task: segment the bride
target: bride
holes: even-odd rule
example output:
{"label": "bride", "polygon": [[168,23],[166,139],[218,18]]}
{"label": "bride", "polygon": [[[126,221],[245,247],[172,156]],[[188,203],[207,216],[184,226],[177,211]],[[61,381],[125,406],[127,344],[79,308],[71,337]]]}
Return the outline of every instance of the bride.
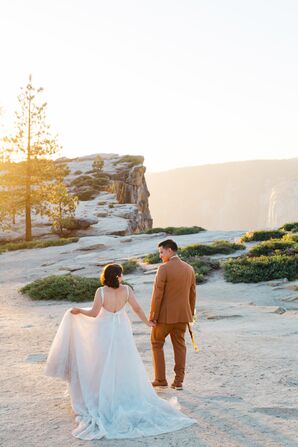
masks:
{"label": "bride", "polygon": [[144,323],[149,327],[155,324],[148,321],[141,307],[137,302],[132,288],[122,284],[123,274],[121,264],[107,264],[101,275],[101,282],[104,286],[97,289],[92,308],[84,309],[75,307],[66,311],[55,336],[48,355],[45,372],[47,376],[58,377],[68,382],[72,408],[75,415],[76,427],[72,432],[73,436],[85,440],[99,439],[103,438],[112,439],[134,438],[161,434],[181,429],[197,422],[178,411],[175,399],[168,401],[158,397],[147,377],[146,371],[134,341],[131,324],[125,309],[127,302]]}

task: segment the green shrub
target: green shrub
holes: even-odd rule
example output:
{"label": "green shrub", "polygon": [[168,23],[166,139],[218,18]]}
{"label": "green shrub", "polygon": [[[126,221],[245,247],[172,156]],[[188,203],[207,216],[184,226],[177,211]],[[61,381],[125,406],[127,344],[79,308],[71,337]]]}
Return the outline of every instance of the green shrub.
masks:
{"label": "green shrub", "polygon": [[85,174],[78,177],[77,177],[71,181],[71,186],[79,187],[86,186],[93,186],[94,184],[93,178],[90,176]]}
{"label": "green shrub", "polygon": [[67,275],[53,275],[40,279],[36,280],[20,289],[20,293],[29,295],[30,298],[34,300],[63,300],[79,302],[82,301],[89,301],[93,300],[96,289],[101,286],[99,278],[85,278],[69,274]]}
{"label": "green shrub", "polygon": [[98,191],[109,184],[109,175],[103,173],[99,173],[95,172],[93,176],[84,174],[76,178],[71,181],[71,186],[75,187],[78,192],[80,188],[90,188],[96,191]]}
{"label": "green shrub", "polygon": [[298,244],[291,240],[287,241],[283,239],[269,239],[271,240],[261,242],[261,243],[251,248],[248,254],[248,256],[256,257],[264,255],[265,256],[272,256],[276,254],[294,254],[296,251],[298,254]]}
{"label": "green shrub", "polygon": [[114,208],[114,204],[113,203],[109,203],[108,207],[110,208]]}
{"label": "green shrub", "polygon": [[[192,244],[178,250],[178,255],[183,259],[189,263],[189,258],[198,256],[202,256],[218,254],[228,254],[232,253],[236,251],[245,249],[245,245],[231,242],[224,240],[217,240],[209,244]],[[144,262],[149,264],[153,264],[161,262],[159,255],[157,251],[144,257]]]}
{"label": "green shrub", "polygon": [[65,238],[45,240],[35,240],[29,241],[13,242],[5,243],[0,245],[0,253],[11,251],[19,250],[21,249],[25,249],[44,248],[52,246],[60,246],[76,242],[80,239],[77,237],[72,237],[70,238]]}
{"label": "green shrub", "polygon": [[144,161],[144,157],[142,156],[130,155],[124,155],[114,162],[113,164],[116,165],[120,163],[127,163],[131,166],[129,167],[135,166],[133,165],[143,164]]}
{"label": "green shrub", "polygon": [[152,234],[162,232],[173,235],[179,235],[194,234],[198,233],[202,231],[206,231],[204,228],[196,226],[191,226],[193,227],[157,227],[149,229],[144,232],[147,234]]}
{"label": "green shrub", "polygon": [[158,250],[157,252],[152,253],[145,256],[143,259],[144,262],[149,264],[153,264],[160,263],[161,261]]}
{"label": "green shrub", "polygon": [[289,280],[293,280],[298,278],[298,255],[289,256],[283,255],[271,256],[249,257],[246,256],[235,259],[229,259],[224,264],[224,276],[227,281],[235,283],[242,282],[247,283],[265,281],[282,278],[286,278]]}
{"label": "green shrub", "polygon": [[96,191],[92,190],[87,190],[89,191],[82,191],[77,193],[78,199],[80,201],[86,201],[94,199],[96,195]]}
{"label": "green shrub", "polygon": [[212,272],[210,271],[216,270],[220,268],[220,265],[218,261],[214,261],[207,258],[195,258],[188,260],[188,262],[194,268],[196,279],[196,283],[198,284],[206,281],[206,276]]}
{"label": "green shrub", "polygon": [[262,241],[272,239],[280,239],[285,235],[285,231],[275,230],[258,230],[260,231],[255,231],[244,233],[246,234],[240,238],[241,242],[260,241]]}
{"label": "green shrub", "polygon": [[297,233],[298,231],[298,222],[291,222],[284,224],[281,228],[280,226],[279,230],[293,232],[293,233]]}
{"label": "green shrub", "polygon": [[76,170],[74,173],[74,175],[78,175],[82,174],[82,171],[80,170]]}
{"label": "green shrub", "polygon": [[[74,275],[68,274],[66,275],[53,275],[33,281],[20,289],[20,292],[29,296],[33,300],[52,300],[61,301],[63,300],[75,302],[80,302],[93,301],[95,293],[98,287],[101,287],[101,283],[99,278],[89,277],[86,278]],[[123,280],[122,284],[126,284],[133,288],[133,286]]]}
{"label": "green shrub", "polygon": [[289,241],[298,242],[298,234],[287,234],[283,236],[282,240],[287,241]]}
{"label": "green shrub", "polygon": [[138,263],[137,260],[133,259],[129,259],[129,260],[122,263],[123,271],[124,274],[128,274],[134,272],[137,268]]}
{"label": "green shrub", "polygon": [[[187,258],[187,262],[194,268],[196,276],[196,283],[198,284],[206,281],[206,276],[213,270],[219,269],[220,265],[218,261],[212,260],[206,257],[199,257],[194,256]],[[144,258],[144,262],[150,264],[154,264],[162,262],[159,256],[159,252],[155,252],[148,255]],[[182,255],[180,259],[183,259]]]}
{"label": "green shrub", "polygon": [[185,247],[179,250],[181,257],[186,259],[192,256],[212,255],[217,254],[230,254],[236,251],[245,249],[245,245],[231,242],[224,240],[213,241],[211,244],[193,244]]}

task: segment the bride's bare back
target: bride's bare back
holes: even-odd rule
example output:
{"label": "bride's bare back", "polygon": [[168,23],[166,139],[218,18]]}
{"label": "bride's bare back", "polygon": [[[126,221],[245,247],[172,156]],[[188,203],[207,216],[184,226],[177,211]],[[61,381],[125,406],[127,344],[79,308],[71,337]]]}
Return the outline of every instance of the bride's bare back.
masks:
{"label": "bride's bare back", "polygon": [[116,289],[111,287],[105,286],[103,288],[103,302],[102,307],[108,311],[114,313],[118,312],[120,310],[124,307],[127,302],[129,298],[129,290],[128,286],[121,285]]}

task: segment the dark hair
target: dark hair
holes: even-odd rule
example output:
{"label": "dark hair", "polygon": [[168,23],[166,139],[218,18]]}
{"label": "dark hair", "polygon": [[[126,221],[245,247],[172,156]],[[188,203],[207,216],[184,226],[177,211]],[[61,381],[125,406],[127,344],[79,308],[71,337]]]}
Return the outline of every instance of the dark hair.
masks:
{"label": "dark hair", "polygon": [[120,284],[118,277],[119,276],[123,273],[123,269],[121,265],[119,264],[107,264],[104,268],[100,276],[100,280],[102,285],[106,285],[109,287],[115,288],[119,288]]}
{"label": "dark hair", "polygon": [[159,243],[158,246],[159,247],[168,248],[166,249],[171,248],[174,252],[178,251],[178,247],[175,241],[171,239],[167,239]]}

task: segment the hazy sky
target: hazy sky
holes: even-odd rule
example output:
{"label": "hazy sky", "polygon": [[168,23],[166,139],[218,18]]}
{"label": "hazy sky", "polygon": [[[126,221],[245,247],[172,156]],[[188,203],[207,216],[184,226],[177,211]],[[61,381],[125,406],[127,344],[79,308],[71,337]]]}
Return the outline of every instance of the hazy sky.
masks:
{"label": "hazy sky", "polygon": [[58,132],[64,155],[69,157],[97,152],[143,154],[149,171],[158,171],[183,166],[236,160],[266,158],[289,158],[298,156],[298,2],[287,0],[134,0],[1,0],[0,5],[0,39],[1,45],[0,104],[4,109],[2,134],[10,124],[20,86],[26,83],[28,74],[32,73],[35,84],[45,86],[45,97],[49,104],[48,117],[54,131]]}

